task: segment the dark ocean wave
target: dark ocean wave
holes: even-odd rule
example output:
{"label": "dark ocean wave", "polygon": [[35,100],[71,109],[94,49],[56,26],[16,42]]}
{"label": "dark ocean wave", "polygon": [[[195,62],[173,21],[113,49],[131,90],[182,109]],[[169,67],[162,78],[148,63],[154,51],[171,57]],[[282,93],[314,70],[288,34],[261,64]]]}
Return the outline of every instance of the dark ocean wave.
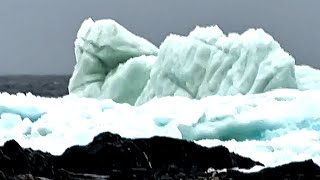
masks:
{"label": "dark ocean wave", "polygon": [[38,96],[49,97],[60,97],[65,95],[68,94],[68,86],[69,80],[71,76],[69,75],[40,75],[42,76],[34,75],[16,75],[14,76],[0,76],[0,92],[6,92],[10,94],[23,93],[27,93],[29,92],[33,94]]}

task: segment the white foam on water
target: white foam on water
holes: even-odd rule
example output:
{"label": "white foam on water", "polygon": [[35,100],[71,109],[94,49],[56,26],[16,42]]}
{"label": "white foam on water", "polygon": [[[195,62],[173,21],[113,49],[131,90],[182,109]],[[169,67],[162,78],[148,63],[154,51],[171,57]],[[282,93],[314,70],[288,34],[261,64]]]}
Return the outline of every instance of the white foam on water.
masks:
{"label": "white foam on water", "polygon": [[28,94],[9,95],[5,93],[0,94],[0,142],[1,146],[7,140],[14,139],[24,147],[29,147],[49,152],[56,155],[61,154],[66,148],[77,144],[84,145],[90,142],[92,138],[101,132],[108,131],[119,134],[124,137],[133,138],[151,137],[157,135],[191,140],[201,145],[209,147],[220,145],[224,145],[231,151],[261,162],[269,167],[300,160],[312,159],[320,165],[320,110],[320,91],[304,91],[284,89],[278,89],[267,93],[251,95],[219,96],[211,96],[198,100],[190,99],[186,97],[170,97],[156,98],[141,106],[132,106],[128,104],[119,104],[109,99],[101,100],[86,98],[81,98],[71,95],[60,98],[48,98],[38,97]]}

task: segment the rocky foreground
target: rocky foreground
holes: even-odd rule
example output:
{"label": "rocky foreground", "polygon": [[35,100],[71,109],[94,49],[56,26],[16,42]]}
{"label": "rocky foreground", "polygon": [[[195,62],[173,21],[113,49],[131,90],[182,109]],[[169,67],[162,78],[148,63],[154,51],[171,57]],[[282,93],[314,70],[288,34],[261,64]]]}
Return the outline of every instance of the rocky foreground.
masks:
{"label": "rocky foreground", "polygon": [[[162,137],[154,137],[146,139],[127,139],[111,133],[105,132],[96,136],[92,142],[85,146],[74,146],[69,148],[60,156],[54,156],[48,153],[22,148],[16,141],[12,140],[5,143],[0,149],[0,180],[46,180],[50,179],[63,180],[78,180],[82,179],[91,180],[98,179],[100,180],[107,179],[212,179],[216,180],[231,179],[320,179],[320,167],[310,160],[303,162],[296,162],[273,168],[267,168],[255,173],[244,173],[234,170],[234,168],[248,169],[257,165],[264,166],[260,163],[230,152],[226,148],[221,146],[210,148],[203,147],[188,141]],[[227,169],[224,171],[215,171],[219,169]],[[207,171],[210,167],[211,171]]]}

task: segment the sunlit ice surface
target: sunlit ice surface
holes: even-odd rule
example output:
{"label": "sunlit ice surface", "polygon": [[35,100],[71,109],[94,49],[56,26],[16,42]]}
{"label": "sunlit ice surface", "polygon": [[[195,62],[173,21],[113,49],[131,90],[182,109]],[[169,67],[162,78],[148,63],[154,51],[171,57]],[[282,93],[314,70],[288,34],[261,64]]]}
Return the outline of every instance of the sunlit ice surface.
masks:
{"label": "sunlit ice surface", "polygon": [[140,106],[132,106],[126,103],[120,104],[109,99],[99,100],[88,98],[80,98],[73,95],[69,95],[59,98],[48,98],[38,97],[31,94],[25,94],[10,95],[6,93],[0,94],[0,145],[11,139],[15,139],[21,146],[49,152],[56,155],[63,153],[66,148],[75,145],[84,145],[90,142],[95,136],[101,132],[109,131],[128,138],[143,138],[157,135],[190,140],[204,146],[210,147],[218,145],[224,145],[231,151],[261,162],[269,167],[300,160],[312,159],[320,165],[320,110],[320,91],[314,90],[303,91],[290,89],[278,89],[267,93],[248,95],[220,96],[210,96],[197,100],[184,97],[170,97],[156,98]]}

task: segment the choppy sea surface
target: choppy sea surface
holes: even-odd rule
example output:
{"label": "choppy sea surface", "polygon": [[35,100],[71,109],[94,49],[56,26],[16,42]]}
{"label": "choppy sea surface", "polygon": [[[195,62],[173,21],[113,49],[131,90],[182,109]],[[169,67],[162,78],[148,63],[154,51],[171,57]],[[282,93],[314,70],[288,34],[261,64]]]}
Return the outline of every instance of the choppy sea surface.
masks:
{"label": "choppy sea surface", "polygon": [[29,92],[33,94],[33,95],[45,97],[60,97],[64,95],[68,94],[68,86],[69,80],[71,76],[69,75],[12,75],[8,76],[0,76],[0,92],[7,92],[10,94],[15,94],[19,92],[22,93],[27,93]]}

